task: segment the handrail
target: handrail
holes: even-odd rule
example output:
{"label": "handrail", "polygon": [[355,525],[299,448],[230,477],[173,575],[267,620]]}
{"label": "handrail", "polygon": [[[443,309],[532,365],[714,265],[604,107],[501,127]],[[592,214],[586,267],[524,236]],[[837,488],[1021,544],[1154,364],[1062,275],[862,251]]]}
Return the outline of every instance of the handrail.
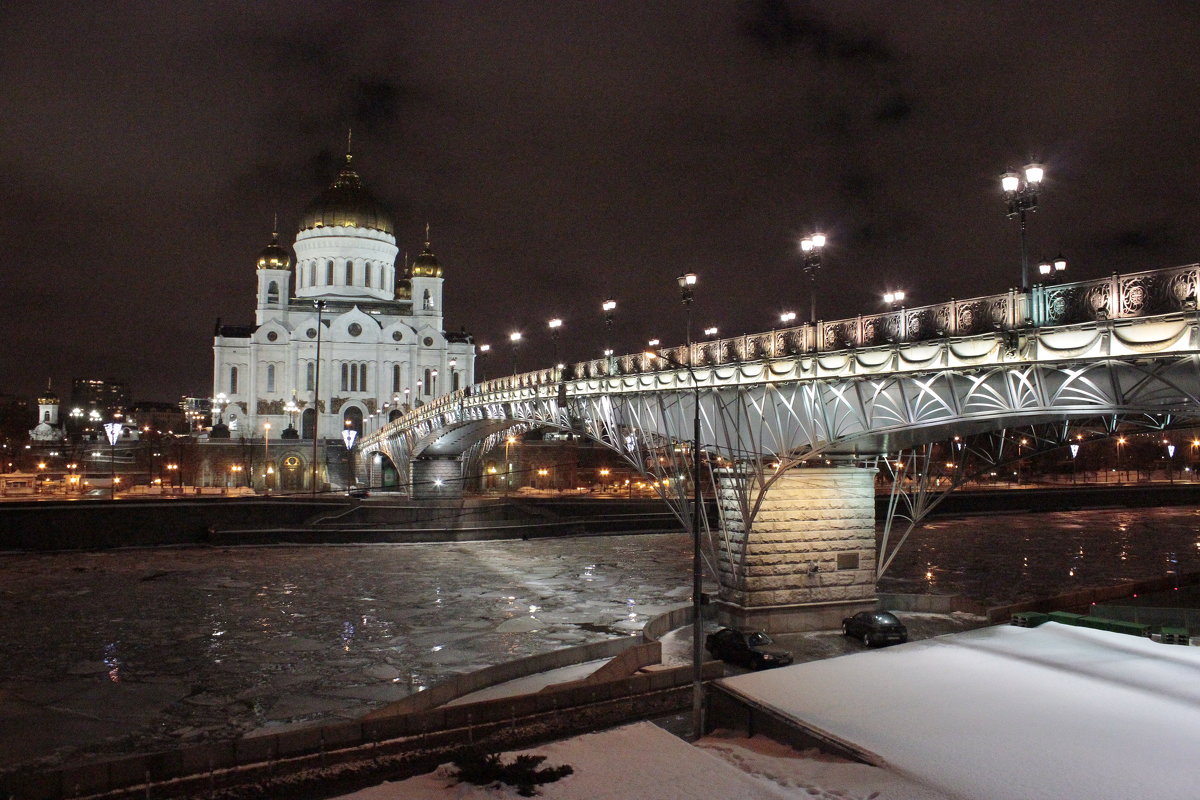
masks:
{"label": "handrail", "polygon": [[[1183,266],[1067,283],[1034,285],[1027,294],[1014,289],[1003,293],[853,317],[693,343],[659,350],[666,359],[687,366],[720,366],[767,359],[932,341],[997,332],[1135,318],[1197,310],[1197,298],[1200,291],[1200,263]],[[526,397],[529,390],[573,380],[616,377],[661,371],[642,352],[598,359],[492,379],[441,396],[413,410],[386,426],[410,424],[453,408],[470,396],[482,393],[500,400]]]}

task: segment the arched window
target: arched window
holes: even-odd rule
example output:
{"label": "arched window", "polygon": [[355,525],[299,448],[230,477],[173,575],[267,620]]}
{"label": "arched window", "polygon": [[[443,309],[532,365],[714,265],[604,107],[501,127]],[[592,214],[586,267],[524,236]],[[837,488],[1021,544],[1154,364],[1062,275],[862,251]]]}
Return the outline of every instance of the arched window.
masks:
{"label": "arched window", "polygon": [[268,286],[267,293],[267,303],[278,303],[279,299],[279,287],[277,281],[271,281]]}
{"label": "arched window", "polygon": [[306,366],[306,391],[313,391],[315,386],[315,363],[309,362]]}
{"label": "arched window", "polygon": [[311,286],[315,286],[316,282],[315,272],[316,266],[315,261],[311,261],[309,265],[309,271],[307,284],[311,287]]}
{"label": "arched window", "polygon": [[427,367],[424,371],[423,392],[427,397],[431,392],[431,370]]}
{"label": "arched window", "polygon": [[400,380],[401,382],[401,368],[399,364],[394,364],[392,368],[392,392],[397,393],[401,391]]}
{"label": "arched window", "polygon": [[238,391],[238,368],[235,366],[230,368],[229,390],[230,394],[236,394]]}
{"label": "arched window", "polygon": [[434,306],[430,290],[426,289],[423,296],[423,309],[428,310],[433,310]]}
{"label": "arched window", "polygon": [[359,391],[359,364],[350,364],[350,391]]}
{"label": "arched window", "polygon": [[371,288],[373,283],[372,278],[372,268],[369,263],[364,265],[364,284],[366,288]]}
{"label": "arched window", "polygon": [[452,371],[452,391],[457,391],[460,387],[460,373],[457,371]]}
{"label": "arched window", "polygon": [[359,381],[360,391],[364,392],[368,392],[367,379],[367,363],[360,364],[359,371]]}
{"label": "arched window", "polygon": [[267,385],[266,390],[269,394],[275,392],[275,365],[271,364],[267,365],[266,380]]}
{"label": "arched window", "polygon": [[344,284],[348,286],[353,285],[353,263],[350,261],[346,261],[344,271]]}
{"label": "arched window", "polygon": [[343,363],[340,369],[340,389],[343,391],[349,391],[349,364]]}
{"label": "arched window", "polygon": [[326,267],[326,285],[333,285],[334,281],[334,261],[328,260]]}

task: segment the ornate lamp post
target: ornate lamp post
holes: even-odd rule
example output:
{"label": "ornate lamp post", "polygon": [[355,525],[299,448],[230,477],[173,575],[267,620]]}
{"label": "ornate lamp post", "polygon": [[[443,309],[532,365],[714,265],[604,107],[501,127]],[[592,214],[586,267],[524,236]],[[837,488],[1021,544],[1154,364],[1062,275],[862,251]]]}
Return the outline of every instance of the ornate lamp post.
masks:
{"label": "ornate lamp post", "polygon": [[561,319],[556,317],[549,320],[548,324],[554,348],[556,369],[562,369],[564,365],[561,358],[559,333],[563,323]]}
{"label": "ornate lamp post", "polygon": [[319,400],[319,392],[321,364],[321,344],[323,321],[323,312],[327,303],[323,300],[319,299],[313,302],[317,312],[316,354],[315,359],[313,399],[314,422],[312,450],[311,481],[311,493],[315,497],[317,493],[318,465],[319,419],[320,415]]}
{"label": "ornate lamp post", "polygon": [[816,285],[817,275],[821,266],[821,253],[827,241],[826,236],[820,233],[815,233],[801,238],[800,247],[803,257],[803,269],[809,283],[810,295],[810,322],[815,324],[817,320],[816,301]]}
{"label": "ornate lamp post", "polygon": [[519,346],[522,336],[522,334],[518,331],[513,331],[509,336],[512,352],[512,374],[516,376],[518,363],[517,359]]}
{"label": "ornate lamp post", "polygon": [[1023,168],[1023,174],[1010,169],[1000,178],[1007,205],[1007,217],[1018,219],[1019,223],[1021,262],[1021,291],[1029,292],[1029,277],[1026,232],[1026,215],[1037,210],[1038,204],[1038,192],[1044,176],[1044,169],[1041,165],[1030,163]]}
{"label": "ornate lamp post", "polygon": [[270,491],[269,478],[271,471],[269,453],[269,437],[271,429],[271,422],[264,422],[263,426],[264,430],[264,490],[267,495]]}
{"label": "ornate lamp post", "polygon": [[604,318],[606,335],[605,350],[604,354],[608,360],[608,373],[612,374],[612,358],[613,352],[612,343],[614,323],[614,317],[617,304],[615,300],[610,298],[606,300],[602,303],[602,310],[604,314]]}
{"label": "ornate lamp post", "polygon": [[694,289],[697,283],[697,277],[695,273],[687,273],[677,278],[677,283],[679,287],[681,296],[681,301],[686,310],[686,342],[689,347],[689,362],[690,360],[691,330],[692,320],[692,305],[694,298]]}
{"label": "ornate lamp post", "polygon": [[1051,261],[1044,261],[1038,264],[1039,275],[1042,283],[1056,284],[1061,281],[1067,268],[1067,261],[1060,253],[1056,258]]}

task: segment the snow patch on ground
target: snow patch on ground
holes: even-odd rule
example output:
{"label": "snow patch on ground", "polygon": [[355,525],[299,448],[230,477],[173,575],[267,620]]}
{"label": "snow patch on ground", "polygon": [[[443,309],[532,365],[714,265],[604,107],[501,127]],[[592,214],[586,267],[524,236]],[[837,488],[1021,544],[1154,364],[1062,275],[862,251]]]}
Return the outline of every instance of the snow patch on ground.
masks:
{"label": "snow patch on ground", "polygon": [[[543,766],[571,765],[575,774],[540,787],[539,796],[551,800],[779,800],[802,797],[827,800],[950,800],[941,794],[874,767],[847,762],[818,754],[801,754],[765,739],[709,737],[695,747],[651,724],[639,723],[621,728],[572,738],[522,752],[548,756]],[[480,787],[455,783],[452,766],[444,765],[434,772],[403,781],[387,783],[345,796],[340,800],[495,800],[520,797],[512,787]]]}
{"label": "snow patch on ground", "polygon": [[1049,623],[1035,629],[999,626],[843,657],[726,679],[728,685],[775,709],[876,753],[899,773],[916,776],[950,795],[986,800],[1084,798],[1122,800],[1151,793],[1164,797],[1197,797],[1194,749],[1200,738],[1200,649],[1163,645],[1135,637]]}

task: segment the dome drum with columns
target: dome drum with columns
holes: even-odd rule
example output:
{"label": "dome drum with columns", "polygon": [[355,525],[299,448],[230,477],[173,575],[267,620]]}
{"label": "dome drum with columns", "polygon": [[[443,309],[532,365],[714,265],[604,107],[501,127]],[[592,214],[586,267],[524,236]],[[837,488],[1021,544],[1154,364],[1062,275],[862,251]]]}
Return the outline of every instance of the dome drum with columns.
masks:
{"label": "dome drum with columns", "polygon": [[[293,428],[303,438],[317,438],[338,440],[347,426],[366,433],[407,409],[473,382],[474,347],[468,334],[444,331],[442,305],[443,270],[430,248],[427,225],[425,246],[409,275],[397,261],[394,215],[363,186],[349,153],[337,177],[303,212],[294,244],[295,259],[275,234],[257,258],[257,300],[254,326],[218,326],[214,342],[214,434],[260,439],[269,428],[272,439]],[[320,358],[317,362],[319,318]]]}

